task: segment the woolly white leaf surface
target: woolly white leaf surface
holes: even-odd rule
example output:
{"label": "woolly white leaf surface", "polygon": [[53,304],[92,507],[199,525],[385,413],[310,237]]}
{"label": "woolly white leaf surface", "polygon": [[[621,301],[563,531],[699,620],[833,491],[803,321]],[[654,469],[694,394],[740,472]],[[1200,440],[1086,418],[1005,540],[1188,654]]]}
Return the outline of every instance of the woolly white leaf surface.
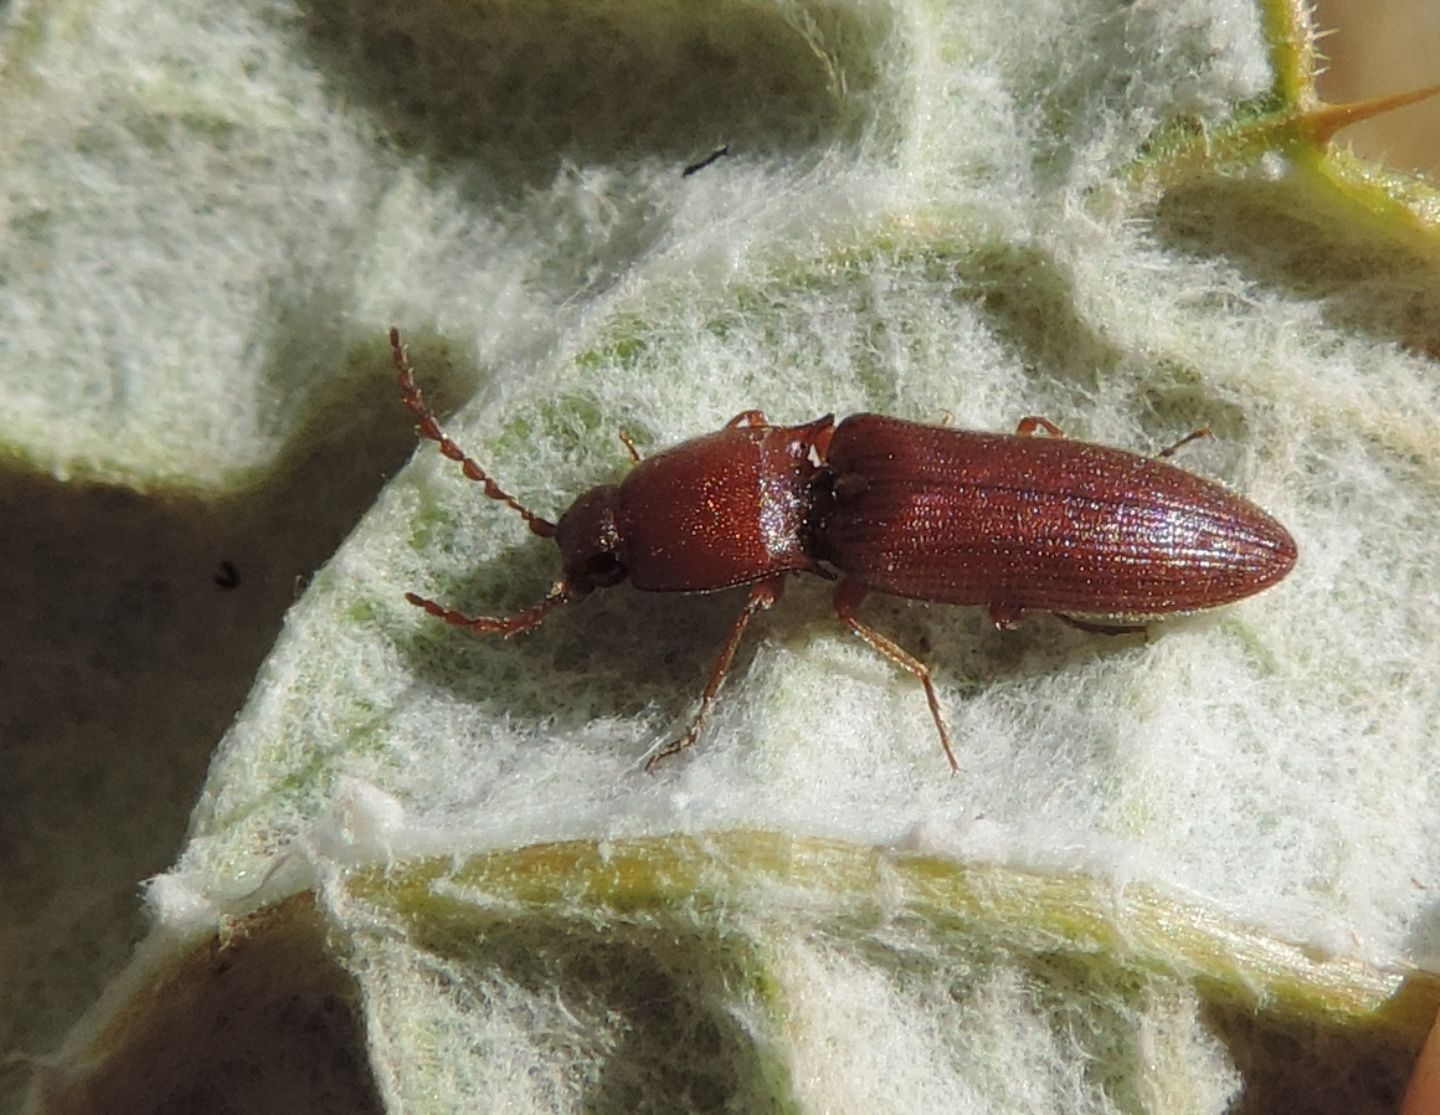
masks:
{"label": "woolly white leaf surface", "polygon": [[[1433,441],[1435,313],[1423,261],[1366,270],[1378,240],[1336,231],[1346,206],[1307,168],[1269,165],[1148,200],[1129,186],[1141,145],[1181,116],[1209,126],[1271,85],[1257,8],[1239,0],[1136,4],[1051,0],[1026,6],[775,3],[419,8],[168,7],[138,44],[123,5],[101,4],[68,30],[38,11],[13,83],[44,89],[12,107],[3,203],[10,214],[1,309],[7,450],[55,472],[215,491],[263,476],[308,428],[385,377],[384,327],[404,328],[420,375],[443,361],[479,386],[446,429],[524,502],[554,518],[579,491],[624,475],[623,429],[649,454],[758,406],[780,423],[863,410],[993,430],[1042,414],[1076,436],[1150,452],[1205,424],[1218,436],[1179,459],[1264,505],[1295,532],[1302,558],[1286,583],[1238,606],[1157,626],[1150,639],[1097,639],[1042,618],[1000,633],[980,613],[872,598],[867,619],[931,661],[963,770],[948,772],[918,687],[833,620],[824,582],[798,579],[752,629],[700,745],[646,776],[643,758],[683,727],[740,599],[604,591],[511,642],[467,637],[405,604],[411,590],[476,614],[511,612],[539,600],[558,574],[557,553],[426,444],[304,594],[215,761],[180,864],[154,895],[159,918],[199,927],[205,911],[320,885],[366,998],[373,1064],[396,1106],[471,1109],[485,1095],[521,1110],[585,1105],[572,1077],[531,1073],[556,1055],[599,1066],[616,1052],[572,1018],[603,1020],[605,999],[571,1005],[558,950],[554,988],[494,966],[482,949],[444,959],[442,977],[467,994],[430,996],[437,957],[338,898],[334,881],[356,862],[689,832],[768,829],[882,846],[917,841],[941,856],[1153,884],[1274,932],[1395,962],[1440,952],[1425,888],[1437,881],[1440,574],[1429,530],[1440,514]],[[794,938],[764,920],[695,959],[696,985],[759,967],[783,994],[734,997],[738,1031],[783,1054],[786,1101],[816,1111],[867,1095],[866,1108],[1112,1110],[1117,1085],[1085,1066],[1126,1033],[1192,1075],[1127,1083],[1141,1103],[1223,1110],[1234,1081],[1183,993],[1114,991],[1086,1036],[1056,1032],[1054,1003],[1002,957],[943,995],[932,945],[912,942],[927,971],[908,981],[862,947]],[[680,168],[727,141],[731,155],[686,178]],[[87,59],[87,80],[63,80],[71,53]],[[1408,297],[1414,335],[1385,306]],[[773,1080],[769,1052],[749,1079]]]}

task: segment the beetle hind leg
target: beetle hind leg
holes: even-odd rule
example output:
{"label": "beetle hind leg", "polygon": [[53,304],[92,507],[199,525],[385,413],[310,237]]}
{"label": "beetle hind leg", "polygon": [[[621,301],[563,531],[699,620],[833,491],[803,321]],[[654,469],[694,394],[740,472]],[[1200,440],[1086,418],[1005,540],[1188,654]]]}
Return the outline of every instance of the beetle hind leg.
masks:
{"label": "beetle hind leg", "polygon": [[947,758],[953,770],[958,772],[959,768],[929,670],[926,666],[891,640],[860,620],[854,614],[868,590],[856,580],[846,580],[838,587],[832,602],[834,612],[852,631],[875,650],[917,678],[924,688],[931,714]]}
{"label": "beetle hind leg", "polygon": [[1070,627],[1088,633],[1112,636],[1147,633],[1148,628],[1142,624],[1107,624],[1084,620],[1064,613],[1053,612],[1054,617]]}
{"label": "beetle hind leg", "polygon": [[1208,426],[1198,428],[1175,443],[1159,451],[1155,457],[1162,459],[1168,458],[1186,445],[1198,439],[1213,437],[1213,432]]}
{"label": "beetle hind leg", "polygon": [[[1061,428],[1050,420],[1036,416],[1028,416],[1021,419],[1017,426],[1015,434],[1020,437],[1035,437],[1038,431],[1042,431],[1050,437],[1062,438],[1066,436]],[[1212,430],[1208,427],[1200,427],[1173,444],[1159,451],[1155,457],[1162,459],[1168,458],[1192,441],[1213,436]]]}
{"label": "beetle hind leg", "polygon": [[1028,416],[1021,419],[1016,428],[1016,436],[1023,437],[1035,436],[1036,430],[1043,430],[1049,437],[1062,438],[1066,436],[1058,425],[1051,421],[1042,417],[1034,416]]}

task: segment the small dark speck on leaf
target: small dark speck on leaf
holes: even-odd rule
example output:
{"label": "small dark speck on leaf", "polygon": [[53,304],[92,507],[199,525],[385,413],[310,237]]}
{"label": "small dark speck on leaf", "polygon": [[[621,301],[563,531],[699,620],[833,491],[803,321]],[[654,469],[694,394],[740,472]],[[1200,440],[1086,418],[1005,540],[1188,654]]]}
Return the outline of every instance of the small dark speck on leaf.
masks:
{"label": "small dark speck on leaf", "polygon": [[701,160],[685,167],[682,173],[682,177],[688,177],[709,166],[729,154],[729,147],[726,143]]}
{"label": "small dark speck on leaf", "polygon": [[231,560],[222,560],[219,564],[219,570],[213,579],[216,584],[223,590],[230,590],[240,586],[242,579],[238,568]]}

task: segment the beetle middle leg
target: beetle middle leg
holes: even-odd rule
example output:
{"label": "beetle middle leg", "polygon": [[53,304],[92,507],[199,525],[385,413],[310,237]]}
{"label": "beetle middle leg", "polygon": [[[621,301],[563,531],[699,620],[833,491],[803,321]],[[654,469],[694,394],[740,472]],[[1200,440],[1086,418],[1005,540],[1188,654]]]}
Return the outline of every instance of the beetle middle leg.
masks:
{"label": "beetle middle leg", "polygon": [[960,770],[955,756],[928,668],[892,641],[856,617],[855,612],[868,592],[865,586],[850,578],[842,582],[836,592],[832,602],[833,611],[851,630],[874,649],[917,678],[923,685],[931,713],[947,758],[953,770]]}
{"label": "beetle middle leg", "polygon": [[712,669],[708,682],[702,694],[699,707],[687,731],[681,737],[666,744],[646,761],[645,770],[650,773],[658,762],[693,745],[707,720],[711,707],[734,657],[748,624],[756,612],[770,608],[780,597],[784,586],[784,574],[761,581],[751,586],[746,602],[735,621],[725,644]]}

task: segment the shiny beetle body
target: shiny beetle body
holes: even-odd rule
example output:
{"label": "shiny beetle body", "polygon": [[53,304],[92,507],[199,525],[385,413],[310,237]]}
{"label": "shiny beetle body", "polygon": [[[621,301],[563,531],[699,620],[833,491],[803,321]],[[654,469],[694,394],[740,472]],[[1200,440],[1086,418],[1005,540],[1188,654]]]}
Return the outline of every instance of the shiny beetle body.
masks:
{"label": "shiny beetle body", "polygon": [[[997,626],[1009,626],[1029,611],[1046,611],[1081,629],[1110,633],[1141,630],[1134,621],[1231,603],[1279,581],[1295,563],[1296,546],[1283,527],[1263,511],[1220,486],[1156,459],[1065,438],[1051,422],[1027,417],[1014,435],[981,434],[862,413],[835,425],[831,415],[799,426],[774,426],[758,411],[744,411],[719,431],[689,440],[643,461],[621,434],[637,463],[620,484],[593,487],[552,524],[519,503],[445,435],[422,399],[397,330],[389,335],[403,400],[425,436],[493,498],[513,508],[536,534],[555,539],[561,552],[563,576],[544,600],[511,617],[473,617],[409,592],[406,600],[454,626],[506,636],[531,630],[555,608],[626,579],[644,591],[697,593],[747,586],[747,597],[714,666],[687,733],[653,754],[646,766],[695,742],[752,615],[778,601],[789,574],[807,572],[839,581],[833,611],[851,630],[922,683],[946,757],[958,767],[928,668],[855,615],[870,591],[940,603],[984,606]],[[1102,624],[1081,617],[1119,617],[1131,625]]]}
{"label": "shiny beetle body", "polygon": [[1062,437],[981,434],[862,413],[842,420],[824,448],[834,498],[818,532],[816,555],[869,590],[940,603],[984,606],[1002,623],[1026,611],[1147,618],[1223,605],[1253,594],[1285,576],[1297,556],[1293,540],[1276,520],[1221,486],[1158,459]]}

